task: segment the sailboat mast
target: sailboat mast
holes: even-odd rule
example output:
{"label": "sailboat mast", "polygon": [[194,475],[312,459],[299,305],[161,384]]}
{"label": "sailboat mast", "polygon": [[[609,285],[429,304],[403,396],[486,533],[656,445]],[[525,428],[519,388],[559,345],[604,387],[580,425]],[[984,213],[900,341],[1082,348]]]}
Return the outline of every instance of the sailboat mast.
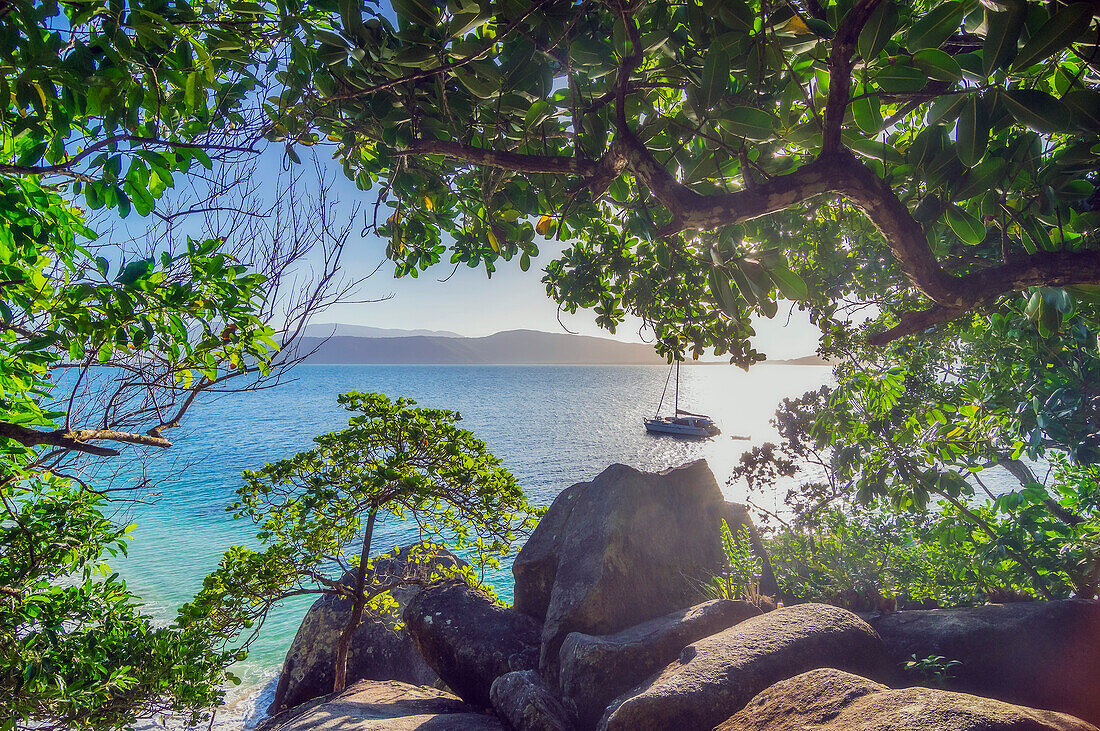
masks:
{"label": "sailboat mast", "polygon": [[675,405],[674,418],[678,416],[679,412],[679,384],[680,366],[680,362],[678,359],[676,362],[676,377],[675,400]]}

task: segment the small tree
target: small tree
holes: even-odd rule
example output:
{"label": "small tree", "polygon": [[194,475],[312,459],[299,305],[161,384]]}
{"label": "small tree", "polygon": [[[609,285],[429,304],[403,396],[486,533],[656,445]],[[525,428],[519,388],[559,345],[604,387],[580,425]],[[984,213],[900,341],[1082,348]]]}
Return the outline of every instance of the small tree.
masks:
{"label": "small tree", "polygon": [[[274,605],[288,597],[305,594],[335,595],[351,601],[352,612],[338,640],[334,662],[334,692],[345,688],[348,649],[366,608],[390,612],[397,606],[389,591],[403,584],[423,583],[457,571],[477,580],[476,570],[499,566],[499,558],[507,554],[517,531],[529,528],[534,515],[515,479],[472,433],[456,426],[461,415],[447,410],[415,408],[412,399],[391,400],[384,395],[350,392],[338,397],[339,403],[354,414],[345,430],[315,437],[316,448],[244,474],[245,483],[238,491],[240,500],[228,508],[238,517],[248,517],[261,527],[257,537],[268,547],[260,552],[236,546],[227,551],[218,570],[209,576],[194,603],[184,608],[184,623],[206,622],[228,639],[259,624]],[[416,523],[425,549],[412,551],[403,574],[367,579],[373,568],[374,529],[380,513]],[[433,560],[443,541],[470,558],[468,567],[447,570]],[[351,586],[340,579],[351,572]]]}

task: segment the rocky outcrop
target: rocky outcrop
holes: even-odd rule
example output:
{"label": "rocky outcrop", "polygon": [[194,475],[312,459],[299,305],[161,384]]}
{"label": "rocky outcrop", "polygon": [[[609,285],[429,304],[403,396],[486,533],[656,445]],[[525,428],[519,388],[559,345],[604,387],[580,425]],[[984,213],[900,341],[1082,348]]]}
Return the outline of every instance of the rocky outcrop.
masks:
{"label": "rocky outcrop", "polygon": [[490,694],[493,707],[511,731],[573,731],[573,726],[569,721],[565,709],[535,671],[528,670],[508,673],[500,676],[493,682]]}
{"label": "rocky outcrop", "polygon": [[891,663],[880,638],[868,624],[849,611],[823,604],[807,604],[780,609],[746,620],[730,628],[685,647],[679,658],[648,682],[611,705],[598,728],[613,731],[659,731],[672,728],[682,731],[709,731],[741,709],[756,694],[779,681],[818,667],[834,667],[881,679],[891,675]]}
{"label": "rocky outcrop", "polygon": [[540,669],[548,681],[555,684],[560,645],[568,633],[609,634],[702,601],[700,586],[721,570],[724,560],[720,537],[720,523],[724,502],[716,481],[703,460],[661,473],[644,473],[623,465],[612,465],[591,482],[574,485],[558,496],[512,566],[516,582],[515,609],[542,622]]}
{"label": "rocky outcrop", "polygon": [[410,601],[403,614],[404,622],[421,655],[447,686],[466,701],[482,708],[491,706],[490,690],[495,678],[512,671],[533,669],[537,667],[539,632],[538,624],[530,617],[494,604],[489,596],[461,581],[453,580],[433,585],[423,590]]}
{"label": "rocky outcrop", "polygon": [[988,605],[968,608],[903,611],[870,619],[897,663],[902,663],[914,655],[918,658],[937,656],[960,661],[947,687],[1023,705],[1061,711],[1100,725],[1100,603],[1075,600]]}
{"label": "rocky outcrop", "polygon": [[1042,710],[1037,710],[977,696],[920,687],[892,690],[883,685],[834,669],[818,669],[778,683],[756,696],[738,713],[720,725],[716,731],[1096,731],[1094,726],[1068,715]]}
{"label": "rocky outcrop", "polygon": [[276,715],[261,725],[257,731],[429,731],[503,731],[502,724],[492,716],[478,712],[451,694],[435,689],[414,686],[396,681],[367,681],[356,682],[343,692],[310,702]]}
{"label": "rocky outcrop", "polygon": [[[351,614],[351,603],[339,597],[327,595],[315,601],[305,616],[285,658],[270,713],[293,707],[311,699],[331,693],[333,688],[335,645]],[[361,679],[401,681],[416,685],[434,685],[439,679],[420,655],[407,631],[395,629],[392,617],[383,618],[366,611],[353,637],[348,656],[347,675],[349,683]],[[367,575],[368,585],[386,582],[394,577],[403,576],[409,571],[408,557],[421,544],[413,544],[394,550],[393,555],[375,559],[373,569]],[[422,586],[412,584],[391,589],[391,594],[401,608],[420,591]],[[447,566],[461,566],[462,560],[443,549],[432,563]],[[348,572],[341,581],[349,587],[354,585],[354,573]]]}
{"label": "rocky outcrop", "polygon": [[563,701],[580,728],[592,728],[598,723],[609,703],[618,696],[636,686],[674,660],[686,645],[719,632],[761,612],[756,606],[742,601],[713,600],[684,610],[680,610],[613,634],[597,636],[580,633],[569,633],[559,651],[560,666],[559,685]]}

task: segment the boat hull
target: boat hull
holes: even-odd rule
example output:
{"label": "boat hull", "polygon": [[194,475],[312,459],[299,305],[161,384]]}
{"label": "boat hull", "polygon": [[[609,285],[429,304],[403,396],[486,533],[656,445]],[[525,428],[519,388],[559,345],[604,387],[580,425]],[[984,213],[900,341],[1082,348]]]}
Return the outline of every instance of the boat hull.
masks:
{"label": "boat hull", "polygon": [[704,427],[676,423],[661,419],[646,419],[644,423],[647,431],[654,433],[664,434],[687,437],[702,438],[713,436],[718,433],[718,428],[713,426],[709,429]]}

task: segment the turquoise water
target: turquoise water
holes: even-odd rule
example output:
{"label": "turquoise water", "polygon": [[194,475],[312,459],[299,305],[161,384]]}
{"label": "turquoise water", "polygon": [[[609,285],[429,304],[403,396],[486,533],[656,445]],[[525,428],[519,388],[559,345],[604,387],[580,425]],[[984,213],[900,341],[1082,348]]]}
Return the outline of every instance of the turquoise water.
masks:
{"label": "turquoise water", "polygon": [[[148,473],[162,478],[155,503],[126,509],[137,526],[128,558],[114,566],[157,617],[168,618],[197,591],[228,545],[251,543],[256,529],[250,522],[231,520],[224,508],[233,498],[242,471],[308,448],[313,435],[345,427],[348,414],[336,405],[335,395],[352,389],[415,398],[420,405],[453,409],[463,414],[463,426],[485,441],[523,485],[531,502],[545,506],[568,485],[590,479],[616,461],[647,470],[662,469],[705,456],[730,500],[743,496],[743,485],[724,485],[731,467],[747,447],[776,437],[768,422],[781,398],[803,393],[830,380],[828,367],[758,365],[749,373],[722,365],[693,366],[681,370],[681,407],[711,415],[723,430],[719,437],[705,441],[687,441],[645,433],[641,419],[654,413],[668,370],[659,366],[313,366],[296,368],[293,381],[270,390],[232,395],[191,409],[183,428],[174,433],[175,446],[151,461]],[[223,715],[228,727],[253,714],[258,690],[275,675],[308,603],[308,599],[285,605],[269,618],[243,667],[244,687],[233,698],[235,706]],[[381,524],[378,545],[392,547],[417,539],[410,525],[389,522]],[[487,578],[504,597],[512,597],[511,573],[507,568]],[[731,439],[736,435],[750,436],[748,441]]]}

